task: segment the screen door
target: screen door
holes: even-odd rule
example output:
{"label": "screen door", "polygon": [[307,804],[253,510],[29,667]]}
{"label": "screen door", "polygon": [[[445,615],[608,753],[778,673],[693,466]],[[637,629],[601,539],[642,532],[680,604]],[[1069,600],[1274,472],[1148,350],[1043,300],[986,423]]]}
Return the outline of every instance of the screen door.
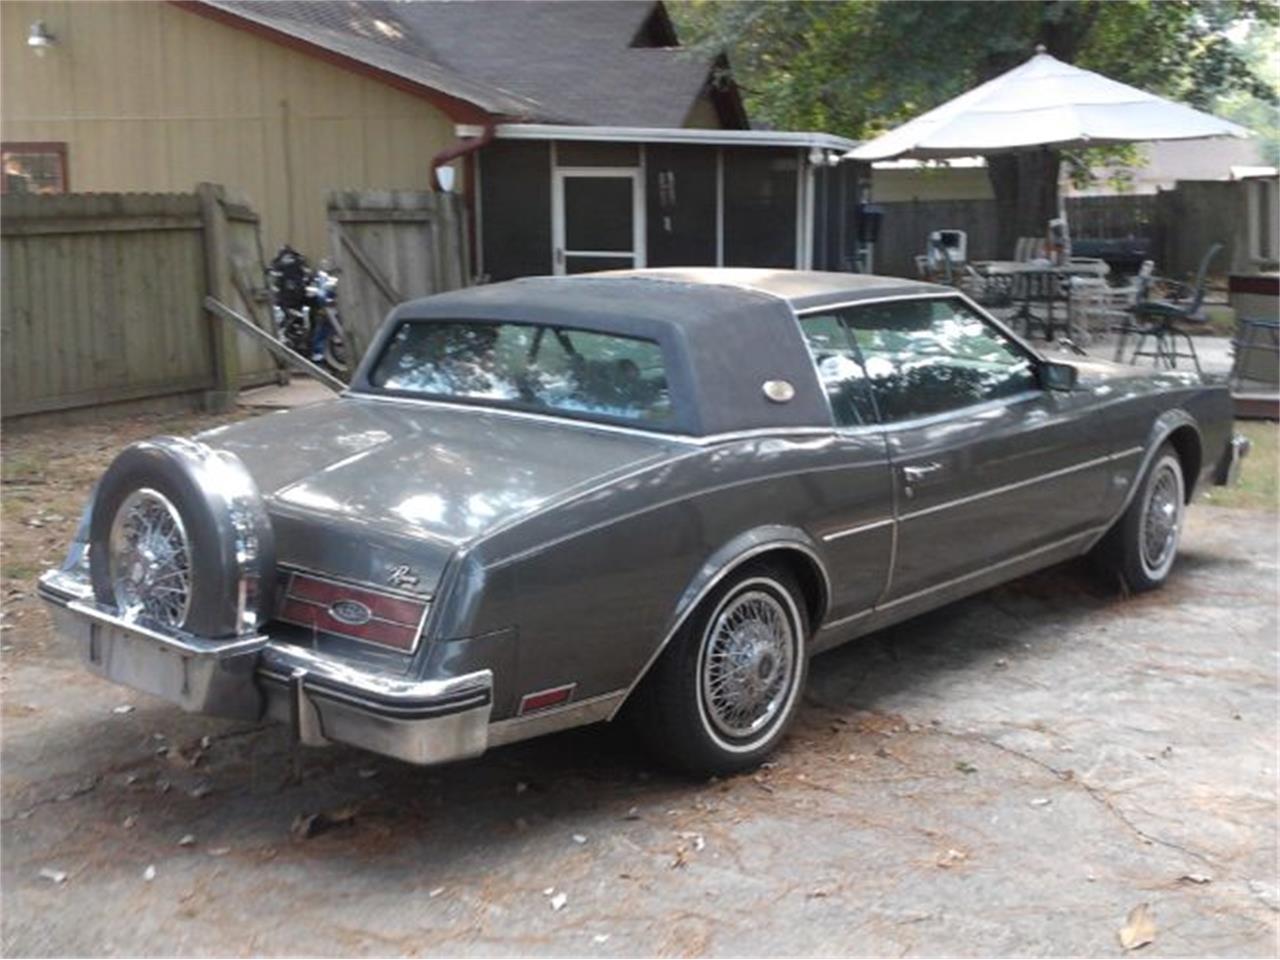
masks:
{"label": "screen door", "polygon": [[640,170],[633,169],[604,168],[556,169],[553,217],[554,273],[558,275],[641,267],[645,265],[643,188]]}

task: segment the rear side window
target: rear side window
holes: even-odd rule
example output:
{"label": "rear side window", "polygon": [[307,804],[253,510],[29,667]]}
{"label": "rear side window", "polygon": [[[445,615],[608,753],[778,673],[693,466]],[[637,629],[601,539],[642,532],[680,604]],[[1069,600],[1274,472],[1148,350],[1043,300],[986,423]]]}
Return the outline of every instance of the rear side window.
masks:
{"label": "rear side window", "polygon": [[593,419],[607,419],[665,426],[674,418],[662,348],[652,340],[550,325],[474,321],[408,320],[398,325],[369,376],[373,386],[400,394],[487,404]]}

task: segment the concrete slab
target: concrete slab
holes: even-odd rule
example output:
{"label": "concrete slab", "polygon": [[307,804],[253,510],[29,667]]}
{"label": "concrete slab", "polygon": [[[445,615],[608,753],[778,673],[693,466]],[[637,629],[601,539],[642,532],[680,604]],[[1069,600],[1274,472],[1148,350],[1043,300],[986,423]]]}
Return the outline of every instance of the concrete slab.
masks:
{"label": "concrete slab", "polygon": [[[1275,515],[1198,506],[1191,511],[1184,553],[1166,590],[1128,599],[1099,584],[1082,563],[1056,567],[816,659],[799,725],[772,766],[726,781],[689,783],[654,768],[619,729],[577,730],[443,769],[417,769],[345,749],[292,751],[285,730],[201,719],[88,676],[61,646],[36,642],[44,623],[29,615],[4,635],[2,938],[5,955],[169,955],[750,956],[775,955],[1120,956],[1117,932],[1131,908],[1149,903],[1157,932],[1144,957],[1277,955],[1277,553]],[[307,841],[290,838],[295,816],[323,811],[353,812],[351,822]]]}

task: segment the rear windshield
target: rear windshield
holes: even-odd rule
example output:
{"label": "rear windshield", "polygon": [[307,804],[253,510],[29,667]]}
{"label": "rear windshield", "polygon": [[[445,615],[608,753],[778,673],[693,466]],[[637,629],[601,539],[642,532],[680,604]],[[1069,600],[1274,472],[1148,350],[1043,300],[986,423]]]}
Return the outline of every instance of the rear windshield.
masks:
{"label": "rear windshield", "polygon": [[494,405],[573,416],[665,426],[674,416],[661,347],[653,340],[547,325],[479,321],[409,320],[401,321],[370,372],[372,386],[401,394]]}

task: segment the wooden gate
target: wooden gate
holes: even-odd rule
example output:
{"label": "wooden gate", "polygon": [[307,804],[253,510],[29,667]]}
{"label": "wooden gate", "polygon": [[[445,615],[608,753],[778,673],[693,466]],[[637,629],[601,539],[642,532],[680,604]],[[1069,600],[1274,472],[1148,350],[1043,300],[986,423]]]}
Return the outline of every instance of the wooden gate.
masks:
{"label": "wooden gate", "polygon": [[353,355],[360,356],[390,309],[401,302],[464,286],[469,282],[468,245],[463,203],[457,194],[412,191],[354,190],[332,193],[328,205],[331,247],[335,261],[340,268],[339,303],[343,323],[354,346]]}
{"label": "wooden gate", "polygon": [[262,275],[256,263],[257,215],[243,204],[229,200],[221,186],[203,183],[193,194],[85,194],[5,196],[0,224],[3,288],[0,294],[0,410],[6,418],[181,394],[218,409],[230,405],[239,386],[276,379],[277,367],[270,355],[203,311],[205,294],[216,295],[263,322],[263,311],[249,282],[240,293],[235,277]]}

